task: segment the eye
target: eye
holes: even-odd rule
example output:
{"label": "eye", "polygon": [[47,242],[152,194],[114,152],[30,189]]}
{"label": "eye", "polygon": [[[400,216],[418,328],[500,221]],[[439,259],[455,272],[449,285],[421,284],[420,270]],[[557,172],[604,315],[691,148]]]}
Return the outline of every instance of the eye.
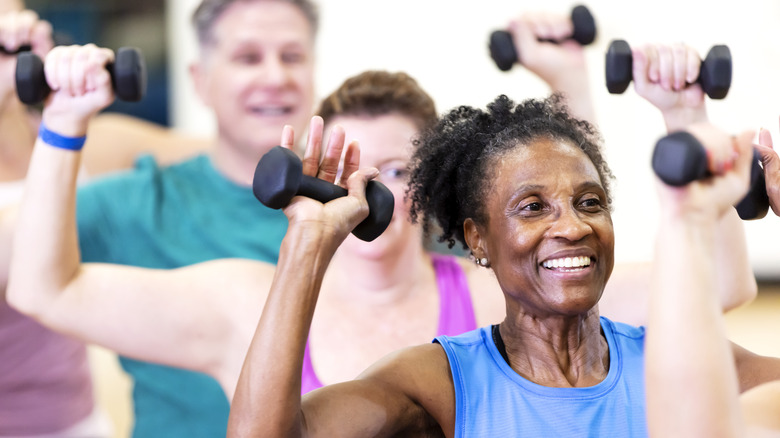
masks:
{"label": "eye", "polygon": [[594,195],[590,195],[582,198],[579,203],[580,207],[588,211],[594,211],[599,210],[604,206],[600,197]]}
{"label": "eye", "polygon": [[302,52],[292,51],[282,52],[281,58],[284,63],[289,64],[299,64],[304,62],[306,58]]}
{"label": "eye", "polygon": [[262,61],[262,57],[259,53],[253,52],[244,52],[246,53],[241,53],[235,56],[234,60],[238,63],[246,65],[253,65],[258,63]]}
{"label": "eye", "polygon": [[521,209],[523,211],[527,211],[536,212],[541,211],[543,207],[541,203],[539,202],[531,202],[522,206]]}
{"label": "eye", "polygon": [[380,178],[384,181],[390,182],[397,181],[403,181],[407,178],[408,172],[406,168],[400,167],[388,167],[380,170]]}

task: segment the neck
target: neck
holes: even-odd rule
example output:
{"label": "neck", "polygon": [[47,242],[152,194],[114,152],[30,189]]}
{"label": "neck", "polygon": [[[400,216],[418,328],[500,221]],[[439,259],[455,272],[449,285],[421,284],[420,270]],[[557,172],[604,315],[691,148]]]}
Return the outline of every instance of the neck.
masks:
{"label": "neck", "polygon": [[609,352],[606,340],[601,334],[599,315],[596,307],[582,315],[538,318],[537,316],[517,311],[514,317],[508,317],[500,326],[500,332],[504,342],[510,366],[523,377],[541,385],[555,387],[583,387],[592,386],[602,381],[606,377],[609,367]]}
{"label": "neck", "polygon": [[215,147],[212,150],[210,156],[214,167],[218,171],[227,179],[241,186],[251,186],[254,176],[255,169],[260,158],[265,151],[260,152],[254,151],[250,148],[242,148],[237,146],[222,136],[220,136]]}
{"label": "neck", "polygon": [[357,302],[385,306],[397,303],[412,295],[432,272],[432,265],[430,257],[419,242],[410,240],[406,245],[393,251],[388,251],[376,258],[368,258],[347,250],[343,247],[339,249],[333,259],[323,284],[323,290],[333,291],[333,294],[351,302]]}

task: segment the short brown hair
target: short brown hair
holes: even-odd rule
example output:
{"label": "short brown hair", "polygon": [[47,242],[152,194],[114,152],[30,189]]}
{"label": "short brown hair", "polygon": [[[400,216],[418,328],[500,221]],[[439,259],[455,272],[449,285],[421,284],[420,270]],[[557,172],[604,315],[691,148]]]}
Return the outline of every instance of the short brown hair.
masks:
{"label": "short brown hair", "polygon": [[317,112],[326,122],[333,117],[341,115],[354,116],[378,116],[397,113],[412,119],[417,127],[421,131],[434,124],[437,119],[437,112],[433,100],[419,85],[415,79],[403,72],[367,71],[348,79],[336,90],[323,100]]}

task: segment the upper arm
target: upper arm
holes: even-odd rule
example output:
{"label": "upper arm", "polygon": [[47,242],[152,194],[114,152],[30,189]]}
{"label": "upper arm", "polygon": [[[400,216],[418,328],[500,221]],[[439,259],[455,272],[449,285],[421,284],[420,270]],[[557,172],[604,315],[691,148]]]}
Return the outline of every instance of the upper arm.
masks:
{"label": "upper arm", "polygon": [[731,344],[737,371],[740,388],[740,392],[744,392],[759,385],[776,380],[780,380],[780,358],[758,355],[732,342]]}
{"label": "upper arm", "polygon": [[302,401],[302,415],[307,437],[379,437],[404,436],[453,436],[455,405],[454,391],[446,355],[439,344],[427,344],[402,350],[387,356],[368,369],[355,380],[324,387],[306,394]]}

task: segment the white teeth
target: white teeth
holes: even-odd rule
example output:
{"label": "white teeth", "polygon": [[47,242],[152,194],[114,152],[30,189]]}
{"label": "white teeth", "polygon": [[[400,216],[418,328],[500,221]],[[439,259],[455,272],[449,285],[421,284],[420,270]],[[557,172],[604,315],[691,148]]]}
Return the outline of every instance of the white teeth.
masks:
{"label": "white teeth", "polygon": [[548,269],[563,268],[576,268],[589,266],[591,261],[589,257],[583,256],[579,256],[577,257],[570,257],[555,259],[547,260],[542,263],[543,267]]}
{"label": "white teeth", "polygon": [[266,116],[278,116],[287,114],[289,111],[289,109],[285,107],[254,107],[251,112],[259,113]]}

